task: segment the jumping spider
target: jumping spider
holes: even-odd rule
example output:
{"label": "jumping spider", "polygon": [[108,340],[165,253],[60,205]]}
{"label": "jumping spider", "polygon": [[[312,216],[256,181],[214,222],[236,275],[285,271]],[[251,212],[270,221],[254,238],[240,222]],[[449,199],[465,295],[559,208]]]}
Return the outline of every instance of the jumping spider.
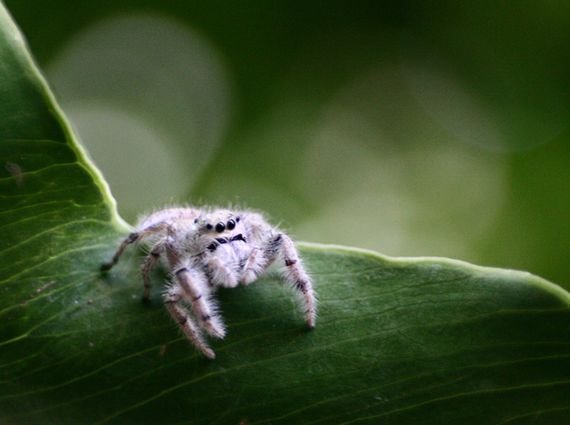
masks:
{"label": "jumping spider", "polygon": [[316,300],[311,281],[304,269],[292,240],[283,232],[269,224],[261,214],[249,211],[236,211],[209,208],[199,209],[190,207],[163,209],[142,218],[134,231],[123,240],[112,259],[101,266],[102,271],[110,270],[130,244],[139,243],[149,251],[141,268],[144,286],[143,298],[149,300],[151,287],[150,272],[160,262],[169,270],[171,278],[162,298],[170,314],[187,337],[202,354],[211,359],[215,358],[215,354],[202,337],[202,329],[215,338],[224,338],[226,331],[222,319],[217,310],[213,294],[218,287],[235,287],[239,284],[247,285],[257,280],[273,262],[281,263],[281,277],[300,294],[304,303],[306,323],[309,328],[314,328],[316,317]]}

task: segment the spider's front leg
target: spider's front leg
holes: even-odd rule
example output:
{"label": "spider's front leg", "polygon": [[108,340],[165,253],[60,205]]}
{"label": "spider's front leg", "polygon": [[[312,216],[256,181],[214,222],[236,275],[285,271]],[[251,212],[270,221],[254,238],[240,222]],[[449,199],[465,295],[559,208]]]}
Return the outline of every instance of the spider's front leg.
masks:
{"label": "spider's front leg", "polygon": [[285,267],[281,273],[285,281],[292,285],[295,290],[302,295],[305,308],[305,317],[307,325],[311,329],[315,327],[317,311],[316,303],[316,299],[311,280],[303,267],[296,248],[293,242],[287,235],[281,233],[274,237],[266,248],[266,257],[270,259],[269,263],[278,258],[282,260]]}
{"label": "spider's front leg", "polygon": [[210,359],[215,359],[215,352],[204,342],[196,325],[186,310],[179,305],[179,303],[183,297],[178,292],[176,286],[172,286],[164,295],[164,303],[169,313],[179,326],[187,338],[203,355]]}
{"label": "spider's front leg", "polygon": [[174,270],[173,275],[182,290],[181,295],[191,306],[192,310],[200,325],[210,334],[218,338],[223,338],[226,332],[223,324],[209,295],[207,283],[204,273],[185,264]]}

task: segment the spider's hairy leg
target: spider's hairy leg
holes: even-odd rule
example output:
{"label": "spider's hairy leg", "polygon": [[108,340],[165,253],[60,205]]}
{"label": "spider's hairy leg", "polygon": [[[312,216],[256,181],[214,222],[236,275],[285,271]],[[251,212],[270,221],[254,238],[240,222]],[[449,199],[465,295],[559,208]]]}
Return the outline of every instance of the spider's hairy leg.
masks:
{"label": "spider's hairy leg", "polygon": [[311,280],[303,267],[295,246],[291,239],[286,235],[282,233],[274,238],[268,249],[269,251],[280,257],[283,261],[285,268],[281,273],[285,281],[292,285],[295,290],[302,295],[305,308],[305,317],[307,325],[311,329],[315,327],[317,311],[316,303],[316,299]]}
{"label": "spider's hairy leg", "polygon": [[101,271],[106,271],[110,270],[113,266],[117,264],[121,256],[125,250],[128,246],[128,245],[132,244],[136,242],[141,238],[141,234],[137,232],[133,232],[128,235],[121,243],[110,261],[104,262],[101,266]]}
{"label": "spider's hairy leg", "polygon": [[106,271],[110,270],[113,266],[117,264],[121,256],[129,245],[137,242],[149,234],[160,232],[165,230],[169,228],[168,224],[161,222],[131,233],[122,241],[117,250],[110,261],[106,262],[101,265],[101,271]]}
{"label": "spider's hairy leg", "polygon": [[171,287],[164,295],[164,303],[169,313],[179,326],[187,338],[204,356],[210,359],[215,359],[215,352],[204,342],[196,325],[186,310],[182,308],[179,304],[182,297],[178,294],[175,287]]}
{"label": "spider's hairy leg", "polygon": [[173,274],[182,291],[181,295],[191,306],[194,315],[203,329],[213,336],[220,338],[224,337],[226,332],[223,324],[218,315],[207,290],[207,282],[205,274],[187,266],[182,265],[175,270]]}
{"label": "spider's hairy leg", "polygon": [[147,302],[150,298],[151,283],[150,274],[152,270],[156,265],[160,257],[161,252],[164,248],[164,243],[157,243],[150,251],[148,255],[145,258],[141,268],[141,272],[143,279],[143,300]]}
{"label": "spider's hairy leg", "polygon": [[247,259],[243,269],[243,273],[241,278],[240,283],[247,285],[253,282],[264,272],[267,267],[267,258],[261,253],[259,249],[253,249]]}

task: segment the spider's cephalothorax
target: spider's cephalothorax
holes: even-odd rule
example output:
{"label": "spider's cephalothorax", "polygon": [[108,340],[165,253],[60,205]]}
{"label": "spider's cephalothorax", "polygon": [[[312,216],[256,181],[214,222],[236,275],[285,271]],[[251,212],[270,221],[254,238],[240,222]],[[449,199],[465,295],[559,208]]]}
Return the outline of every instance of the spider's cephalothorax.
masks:
{"label": "spider's cephalothorax", "polygon": [[134,231],[123,241],[110,261],[102,265],[102,270],[109,270],[115,265],[128,245],[140,242],[148,251],[142,266],[144,289],[143,299],[150,299],[150,272],[159,261],[170,271],[171,277],[169,285],[163,295],[165,305],[188,339],[208,358],[214,358],[215,354],[202,337],[202,330],[215,337],[221,338],[225,337],[225,327],[216,307],[213,293],[218,286],[233,288],[240,284],[246,285],[256,280],[274,263],[279,264],[283,279],[301,295],[304,304],[306,321],[309,328],[315,327],[316,311],[316,301],[311,281],[304,269],[292,240],[283,232],[269,224],[260,214],[249,211],[232,211],[225,209],[167,208],[142,218]]}

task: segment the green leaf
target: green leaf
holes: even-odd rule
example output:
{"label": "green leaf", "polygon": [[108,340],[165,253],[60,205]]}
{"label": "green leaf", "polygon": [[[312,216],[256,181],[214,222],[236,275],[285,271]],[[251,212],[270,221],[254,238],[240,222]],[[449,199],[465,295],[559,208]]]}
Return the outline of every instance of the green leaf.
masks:
{"label": "green leaf", "polygon": [[302,252],[320,297],[320,314],[316,330],[307,332],[290,292],[269,277],[249,287],[220,291],[219,297],[230,334],[222,341],[211,341],[218,358],[214,361],[203,359],[179,333],[160,303],[160,276],[156,276],[152,304],[141,304],[142,285],[137,271],[140,258],[134,253],[106,276],[99,273],[99,265],[108,258],[129,228],[118,218],[104,182],[82,152],[6,11],[0,6],[0,216],[2,220],[0,279],[0,423],[5,424],[241,424],[344,423],[435,424],[449,423],[496,424],[566,424],[570,408],[570,295],[559,287],[527,273],[478,267],[448,259],[394,259],[370,252],[340,247],[302,244]]}

